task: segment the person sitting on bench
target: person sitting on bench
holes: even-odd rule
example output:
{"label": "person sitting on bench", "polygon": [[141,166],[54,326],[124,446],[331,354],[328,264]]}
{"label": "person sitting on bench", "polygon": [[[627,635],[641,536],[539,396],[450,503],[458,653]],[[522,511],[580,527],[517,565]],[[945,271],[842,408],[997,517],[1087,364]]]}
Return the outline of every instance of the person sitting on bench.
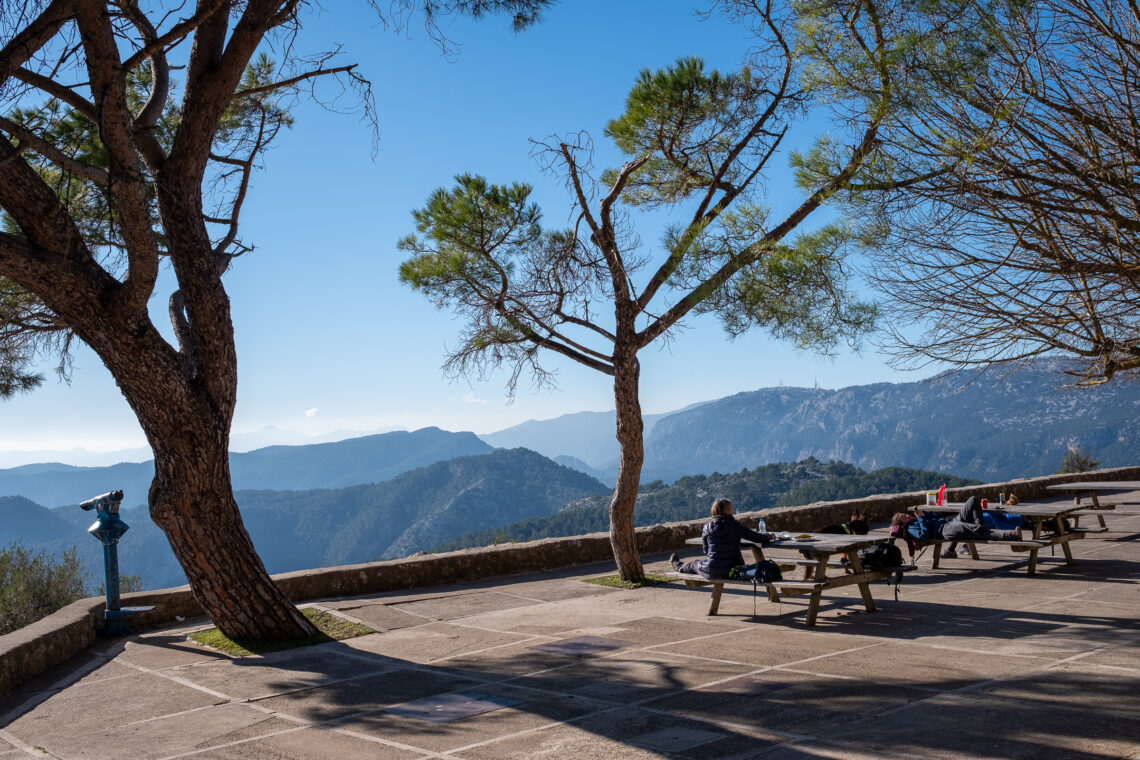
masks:
{"label": "person sitting on bench", "polygon": [[733,567],[745,565],[739,542],[746,540],[766,545],[774,538],[774,534],[757,532],[748,528],[734,519],[732,502],[726,498],[720,498],[713,503],[710,511],[712,518],[702,529],[702,546],[707,558],[682,563],[676,553],[671,554],[670,561],[676,572],[699,574],[706,579],[727,579]]}
{"label": "person sitting on bench", "polygon": [[[940,535],[950,543],[940,556],[944,558],[954,558],[957,543],[962,542],[994,540],[1022,540],[1021,527],[1014,530],[994,530],[984,524],[984,512],[981,505],[981,500],[976,497],[970,497],[956,516],[946,521],[940,528]],[[916,514],[922,515],[921,509],[915,509]]]}

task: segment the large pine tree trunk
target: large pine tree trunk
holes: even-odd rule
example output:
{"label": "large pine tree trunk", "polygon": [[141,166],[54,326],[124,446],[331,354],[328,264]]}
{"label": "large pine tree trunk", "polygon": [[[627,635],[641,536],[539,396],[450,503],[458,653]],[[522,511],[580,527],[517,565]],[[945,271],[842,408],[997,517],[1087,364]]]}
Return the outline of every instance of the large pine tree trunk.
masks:
{"label": "large pine tree trunk", "polygon": [[644,456],[643,437],[643,423],[639,398],[639,365],[635,351],[615,352],[614,388],[616,415],[616,435],[620,449],[619,471],[610,506],[610,538],[619,575],[625,581],[640,582],[645,579],[638,549],[634,524],[634,514]]}
{"label": "large pine tree trunk", "polygon": [[164,531],[195,595],[219,629],[231,638],[276,639],[305,638],[315,630],[270,578],[247,533],[232,492],[227,447],[228,429],[206,419],[189,422],[196,430],[170,431],[155,448],[156,474],[148,497],[152,519]]}
{"label": "large pine tree trunk", "polygon": [[[92,340],[137,416],[155,455],[155,475],[148,497],[151,518],[165,533],[195,595],[218,629],[231,638],[272,639],[303,639],[316,630],[272,581],[245,528],[233,495],[228,453],[229,433],[236,396],[236,355],[228,350],[216,361],[207,380],[172,350],[149,324],[140,328],[141,336],[122,329],[104,331],[125,338]],[[219,327],[221,344],[229,342],[228,331]]]}

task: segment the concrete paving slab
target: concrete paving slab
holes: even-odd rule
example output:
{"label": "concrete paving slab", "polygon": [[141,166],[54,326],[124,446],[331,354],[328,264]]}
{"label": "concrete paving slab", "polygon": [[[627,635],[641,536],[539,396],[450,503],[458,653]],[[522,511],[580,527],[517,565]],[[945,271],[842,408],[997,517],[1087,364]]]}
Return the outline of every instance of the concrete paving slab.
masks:
{"label": "concrete paving slab", "polygon": [[[834,740],[871,756],[879,752],[909,752],[912,756],[935,758],[996,757],[1020,760],[1079,758],[1083,760],[1130,757],[1140,751],[1140,738],[1135,727],[1126,726],[1117,717],[1090,711],[1044,709],[1034,702],[982,697],[972,692],[966,694],[936,697],[924,703],[888,716],[878,716],[837,730]],[[987,719],[1000,714],[1000,720]],[[775,753],[773,757],[792,756]]]}
{"label": "concrete paving slab", "polygon": [[209,662],[230,660],[227,655],[207,647],[202,646],[187,638],[184,633],[161,633],[144,635],[132,640],[124,641],[121,660],[150,669],[160,669]]}
{"label": "concrete paving slab", "polygon": [[55,735],[39,743],[46,751],[58,757],[83,758],[127,757],[139,760],[165,757],[216,744],[225,744],[278,727],[279,722],[263,712],[244,705],[226,704],[160,717],[146,722],[105,727],[82,733],[70,733]]}
{"label": "concrete paving slab", "polygon": [[163,716],[207,707],[224,702],[223,698],[147,673],[136,673],[135,675],[73,686],[42,702],[7,726],[6,731],[30,745],[43,745],[47,741],[125,725]]}
{"label": "concrete paving slab", "polygon": [[1094,652],[1087,656],[1081,658],[1078,662],[1125,668],[1140,671],[1140,643],[1133,642],[1128,644],[1108,647]]}
{"label": "concrete paving slab", "polygon": [[1130,584],[1107,584],[1091,590],[1087,593],[1082,595],[1082,599],[1090,601],[1103,601],[1117,603],[1126,603],[1136,606],[1140,606],[1140,579],[1136,579]]}
{"label": "concrete paving slab", "polygon": [[930,696],[930,692],[907,685],[874,688],[862,679],[824,676],[781,670],[763,672],[764,678],[782,687],[757,696],[749,696],[705,690],[686,691],[651,703],[652,707],[680,714],[689,719],[740,723],[776,732],[823,735],[849,722],[864,720],[867,716],[887,711]]}
{"label": "concrete paving slab", "polygon": [[710,619],[698,620],[659,616],[654,616],[626,622],[616,627],[624,632],[616,635],[633,639],[643,646],[667,643],[726,633],[726,630],[742,630],[752,624],[743,620],[718,620],[719,616]]}
{"label": "concrete paving slab", "polygon": [[610,627],[639,618],[643,613],[623,601],[633,598],[624,590],[614,590],[615,593],[541,604],[482,614],[464,619],[464,624],[490,629],[537,635],[552,636],[601,627]]}
{"label": "concrete paving slab", "polygon": [[1023,703],[1030,699],[1048,711],[1064,709],[1077,710],[1119,717],[1121,721],[1129,723],[1135,736],[1140,739],[1140,671],[1104,667],[1078,660],[1032,673],[1001,679],[974,690],[974,694],[992,701],[1007,701]]}
{"label": "concrete paving slab", "polygon": [[411,629],[402,629],[381,634],[346,640],[343,644],[355,650],[371,652],[409,662],[427,663],[534,639],[531,636],[446,623],[433,623]]}
{"label": "concrete paving slab", "polygon": [[479,687],[483,682],[442,669],[409,669],[393,669],[380,674],[257,700],[257,706],[301,720],[316,723],[338,720],[358,713],[380,710],[392,705],[434,695]]}
{"label": "concrete paving slab", "polygon": [[531,645],[531,649],[542,652],[573,657],[589,657],[634,645],[634,641],[596,636],[579,636]]}
{"label": "concrete paving slab", "polygon": [[485,681],[503,680],[546,670],[563,668],[581,659],[561,654],[538,651],[532,648],[535,639],[528,639],[521,643],[461,655],[440,661],[449,671]]}
{"label": "concrete paving slab", "polygon": [[535,601],[516,596],[495,591],[457,593],[444,597],[439,597],[413,601],[403,601],[391,604],[398,610],[433,620],[454,620],[493,611],[503,610],[532,605]]}
{"label": "concrete paving slab", "polygon": [[526,576],[514,582],[509,579],[493,579],[471,585],[473,589],[496,590],[533,601],[565,601],[571,599],[603,596],[618,591],[615,589],[585,582],[581,578],[581,572],[576,572],[573,576],[552,579],[530,576]]}
{"label": "concrete paving slab", "polygon": [[678,692],[733,678],[754,670],[751,666],[738,663],[695,659],[652,652],[633,652],[619,656],[587,660],[559,669],[518,678],[511,683],[554,691],[577,694],[626,703],[640,702],[669,696]]}
{"label": "concrete paving slab", "polygon": [[[603,712],[570,723],[520,735],[505,737],[494,742],[455,753],[458,757],[485,760],[535,758],[554,760],[561,758],[620,758],[624,760],[644,760],[648,758],[717,759],[752,757],[785,741],[786,737],[774,735],[748,726],[693,720],[658,711],[633,708]],[[672,731],[696,736],[715,734],[721,737],[689,748],[666,751],[635,743],[639,738]]]}
{"label": "concrete paving slab", "polygon": [[436,724],[386,711],[355,716],[339,722],[338,726],[359,734],[383,737],[400,736],[404,743],[438,752],[448,752],[524,731],[530,731],[607,709],[609,705],[576,695],[565,695],[501,684],[479,687],[479,692],[492,699],[503,698],[516,701],[515,705],[449,723]]}
{"label": "concrete paving slab", "polygon": [[631,737],[630,742],[635,745],[641,746],[661,752],[680,752],[721,739],[726,737],[723,733],[688,727],[670,727]]}
{"label": "concrete paving slab", "polygon": [[358,600],[351,603],[340,603],[334,606],[327,604],[322,605],[345,613],[362,621],[377,631],[388,631],[423,625],[430,622],[422,616],[412,614],[402,609],[397,605],[375,602],[367,602]]}
{"label": "concrete paving slab", "polygon": [[399,716],[417,719],[433,723],[448,723],[495,711],[520,704],[521,700],[491,695],[476,691],[448,693],[397,704],[385,708],[385,712]]}
{"label": "concrete paving slab", "polygon": [[335,730],[322,728],[295,728],[287,732],[217,748],[187,756],[195,760],[410,760],[414,758],[423,757],[423,753],[400,748]]}
{"label": "concrete paving slab", "polygon": [[858,650],[878,644],[878,639],[861,635],[822,631],[808,631],[802,626],[789,626],[757,624],[721,636],[654,647],[655,652],[681,654],[713,660],[732,661],[758,666],[771,666],[796,662],[845,651]]}
{"label": "concrete paving slab", "polygon": [[183,667],[171,673],[195,685],[223,694],[232,699],[255,699],[308,688],[392,669],[396,664],[392,659],[377,656],[373,659],[346,655],[341,651],[347,649],[341,642],[291,650],[261,657],[244,657]]}
{"label": "concrete paving slab", "polygon": [[791,666],[797,670],[819,674],[853,677],[871,683],[890,685],[904,685],[938,691],[952,690],[997,678],[1042,668],[1049,660],[1033,657],[999,657],[967,651],[931,650],[930,646],[887,642],[870,650],[862,650],[824,657]]}
{"label": "concrete paving slab", "polygon": [[118,663],[111,664],[115,655],[122,650],[121,644],[98,640],[94,645],[67,662],[50,669],[36,679],[0,697],[0,727],[15,717],[4,718],[14,711],[24,712],[53,694],[71,686],[86,678],[97,680],[124,675],[138,671]]}

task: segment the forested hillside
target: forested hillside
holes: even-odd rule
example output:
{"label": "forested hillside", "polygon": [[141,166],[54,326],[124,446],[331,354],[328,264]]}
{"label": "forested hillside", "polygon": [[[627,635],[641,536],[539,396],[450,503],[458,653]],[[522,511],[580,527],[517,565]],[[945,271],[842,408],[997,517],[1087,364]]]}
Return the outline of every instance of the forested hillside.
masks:
{"label": "forested hillside", "polygon": [[[824,463],[812,458],[790,464],[771,464],[736,473],[689,476],[681,478],[670,486],[658,481],[644,485],[638,500],[635,518],[638,526],[706,517],[713,499],[727,497],[733,501],[738,512],[753,511],[772,507],[861,497],[877,493],[894,493],[935,488],[943,483],[955,487],[980,482],[934,472],[894,467],[868,472],[843,462]],[[524,541],[608,530],[608,496],[582,498],[568,505],[556,515],[525,520],[486,531],[473,532],[437,546],[435,550],[443,551],[515,540]]]}
{"label": "forested hillside", "polygon": [[979,377],[970,372],[911,383],[885,383],[837,389],[770,388],[739,394],[660,418],[647,438],[643,479],[671,479],[687,475],[751,467],[759,463],[802,460],[808,457],[849,462],[867,470],[896,466],[954,473],[987,481],[1044,475],[1057,470],[1070,444],[1093,451],[1103,467],[1124,466],[1140,460],[1140,383],[1123,381],[1090,388],[1063,387],[1074,380],[1060,371],[1068,364],[1058,359],[1043,359],[1018,370],[998,368]]}

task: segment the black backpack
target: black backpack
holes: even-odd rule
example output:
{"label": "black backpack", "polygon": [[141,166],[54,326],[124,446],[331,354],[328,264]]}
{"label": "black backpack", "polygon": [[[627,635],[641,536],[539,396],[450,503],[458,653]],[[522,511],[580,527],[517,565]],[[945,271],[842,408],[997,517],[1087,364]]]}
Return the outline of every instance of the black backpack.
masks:
{"label": "black backpack", "polygon": [[768,583],[782,580],[782,573],[778,565],[770,560],[764,560],[758,563],[736,566],[730,570],[729,578],[734,579],[751,581],[755,584],[760,583]]}
{"label": "black backpack", "polygon": [[879,543],[858,552],[865,570],[875,570],[903,566],[903,556],[899,547],[892,543]]}

